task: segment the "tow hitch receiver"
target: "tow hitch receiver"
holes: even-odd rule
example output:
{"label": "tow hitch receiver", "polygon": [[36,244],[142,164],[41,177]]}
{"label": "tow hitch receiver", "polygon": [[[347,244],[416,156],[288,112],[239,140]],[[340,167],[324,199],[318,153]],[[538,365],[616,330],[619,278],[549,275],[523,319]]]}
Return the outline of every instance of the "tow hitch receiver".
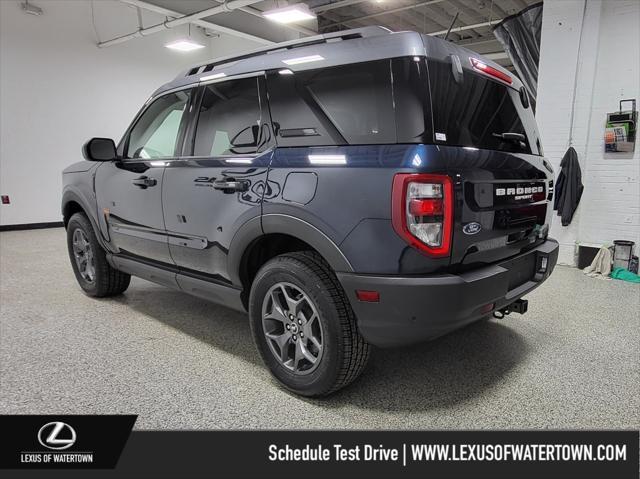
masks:
{"label": "tow hitch receiver", "polygon": [[495,312],[492,315],[496,318],[500,319],[507,315],[513,312],[515,313],[522,314],[526,313],[528,309],[528,300],[523,299],[519,299]]}

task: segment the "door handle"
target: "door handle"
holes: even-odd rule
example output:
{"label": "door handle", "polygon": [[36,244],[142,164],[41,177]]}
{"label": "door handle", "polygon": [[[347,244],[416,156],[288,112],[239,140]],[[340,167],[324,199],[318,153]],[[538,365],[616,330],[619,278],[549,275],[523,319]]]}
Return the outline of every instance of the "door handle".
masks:
{"label": "door handle", "polygon": [[132,181],[133,184],[143,189],[154,186],[157,184],[157,180],[153,178],[150,178],[146,176],[142,176],[133,180]]}
{"label": "door handle", "polygon": [[213,183],[213,188],[217,190],[221,190],[225,193],[242,192],[247,191],[249,187],[249,181],[245,180],[240,180],[228,179],[226,180],[218,180]]}

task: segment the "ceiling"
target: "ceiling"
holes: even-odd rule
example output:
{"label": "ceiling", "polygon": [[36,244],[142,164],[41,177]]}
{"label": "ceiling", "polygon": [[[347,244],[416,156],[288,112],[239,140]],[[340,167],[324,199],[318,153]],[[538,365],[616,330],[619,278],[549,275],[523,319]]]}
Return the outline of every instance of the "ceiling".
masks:
{"label": "ceiling", "polygon": [[385,0],[381,1],[335,0],[328,3],[324,0],[313,0],[310,4],[311,8],[316,7],[319,18],[318,25],[321,32],[333,31],[337,29],[354,28],[369,25],[383,25],[395,31],[412,30],[427,33],[444,32],[440,35],[442,39],[458,13],[457,18],[448,39],[480,53],[505,66],[512,67],[511,63],[499,42],[495,39],[491,28],[502,19],[514,14],[531,5],[539,2],[539,0],[417,0]]}
{"label": "ceiling", "polygon": [[[308,21],[292,25],[279,25],[263,18],[260,12],[288,5],[284,0],[263,0],[235,9],[200,18],[195,24],[201,27],[211,24],[207,30],[264,40],[263,43],[276,42],[313,34],[330,32],[372,25],[382,25],[394,31],[412,30],[443,37],[457,15],[456,19],[448,39],[480,53],[510,69],[512,65],[502,47],[492,34],[492,26],[509,16],[541,0],[306,0],[305,2],[317,16],[317,21]],[[156,14],[163,10],[176,13],[171,18],[203,11],[210,8],[224,5],[222,0],[121,0],[145,9],[156,7]],[[298,3],[292,0],[288,4]]]}

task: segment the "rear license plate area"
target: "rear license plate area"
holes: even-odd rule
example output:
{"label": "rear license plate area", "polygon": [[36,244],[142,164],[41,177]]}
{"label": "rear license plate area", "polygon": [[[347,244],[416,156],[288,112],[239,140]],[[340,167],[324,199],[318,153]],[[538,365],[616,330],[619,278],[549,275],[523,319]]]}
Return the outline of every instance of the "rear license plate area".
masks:
{"label": "rear license plate area", "polygon": [[502,265],[504,267],[509,271],[508,290],[510,291],[533,279],[535,275],[536,261],[536,254],[527,254],[523,256],[510,261]]}

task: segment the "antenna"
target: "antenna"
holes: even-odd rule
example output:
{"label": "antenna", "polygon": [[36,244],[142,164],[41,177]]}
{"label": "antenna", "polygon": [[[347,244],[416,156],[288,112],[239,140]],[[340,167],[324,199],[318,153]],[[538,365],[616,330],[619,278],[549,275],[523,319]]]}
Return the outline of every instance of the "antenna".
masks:
{"label": "antenna", "polygon": [[457,11],[446,33],[444,39],[446,41],[457,19],[459,15],[459,11]]}

